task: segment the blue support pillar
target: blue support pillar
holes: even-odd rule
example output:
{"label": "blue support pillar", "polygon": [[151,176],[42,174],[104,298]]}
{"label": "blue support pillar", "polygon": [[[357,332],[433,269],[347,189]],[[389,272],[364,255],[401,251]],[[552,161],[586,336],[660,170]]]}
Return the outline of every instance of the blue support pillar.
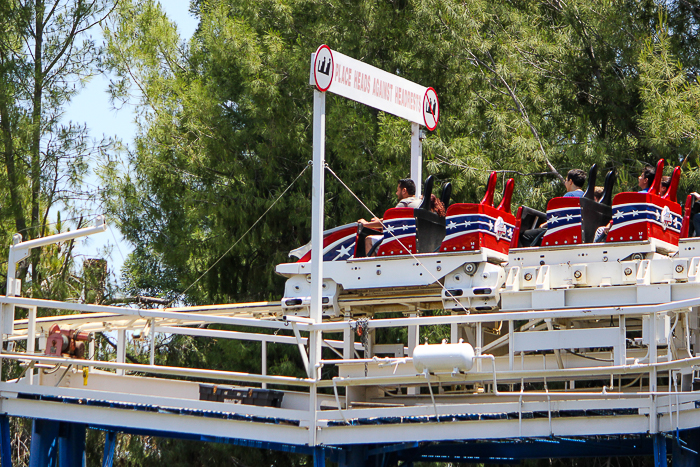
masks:
{"label": "blue support pillar", "polygon": [[353,445],[348,447],[343,448],[344,454],[343,458],[338,462],[339,467],[362,467],[366,466],[367,450],[366,446],[362,445]]}
{"label": "blue support pillar", "polygon": [[653,435],[654,461],[654,467],[668,467],[667,460],[666,439],[664,435],[660,433]]}
{"label": "blue support pillar", "polygon": [[319,447],[315,447],[313,456],[314,462],[314,467],[324,467],[326,466],[325,451],[323,448]]}
{"label": "blue support pillar", "polygon": [[9,421],[9,417],[5,415],[0,415],[0,467],[12,467],[11,448],[11,443]]}
{"label": "blue support pillar", "polygon": [[105,434],[105,443],[103,457],[102,467],[112,467],[115,453],[116,441],[116,437],[117,433],[112,431],[107,431]]}
{"label": "blue support pillar", "polygon": [[672,467],[694,467],[700,464],[700,429],[694,429],[681,432],[676,431],[676,436],[672,443]]}
{"label": "blue support pillar", "polygon": [[34,419],[32,427],[32,434],[30,452],[29,467],[57,467],[58,433],[59,435],[59,422],[50,420]]}
{"label": "blue support pillar", "polygon": [[85,438],[86,430],[85,425],[81,424],[62,422],[59,427],[59,467],[85,467],[86,463],[85,446]]}

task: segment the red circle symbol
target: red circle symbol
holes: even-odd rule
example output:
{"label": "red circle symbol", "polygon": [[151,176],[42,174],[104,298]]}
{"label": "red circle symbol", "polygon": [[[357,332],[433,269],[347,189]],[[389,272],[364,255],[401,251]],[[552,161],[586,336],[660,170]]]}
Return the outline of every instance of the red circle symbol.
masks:
{"label": "red circle symbol", "polygon": [[439,100],[436,91],[430,86],[426,91],[423,100],[423,114],[425,126],[432,132],[436,127],[439,119]]}
{"label": "red circle symbol", "polygon": [[328,46],[324,44],[319,47],[316,52],[314,62],[314,81],[319,91],[325,92],[330,88],[333,78],[334,65],[332,51]]}

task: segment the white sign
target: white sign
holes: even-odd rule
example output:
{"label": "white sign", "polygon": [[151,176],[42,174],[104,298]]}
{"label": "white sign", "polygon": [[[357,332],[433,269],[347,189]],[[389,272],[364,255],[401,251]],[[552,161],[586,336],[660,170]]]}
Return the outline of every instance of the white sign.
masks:
{"label": "white sign", "polygon": [[331,85],[333,78],[333,71],[334,67],[333,58],[333,54],[328,46],[322,44],[316,52],[313,66],[314,80],[318,89],[323,92],[328,90]]}
{"label": "white sign", "polygon": [[439,103],[436,91],[431,87],[426,90],[423,102],[423,115],[425,126],[431,131],[436,128],[439,117]]}
{"label": "white sign", "polygon": [[425,87],[352,58],[330,49],[326,44],[318,48],[311,61],[312,69],[310,84],[316,85],[320,91],[328,91],[392,114],[413,122],[424,125],[431,131],[436,128],[439,117],[439,103],[435,89]]}

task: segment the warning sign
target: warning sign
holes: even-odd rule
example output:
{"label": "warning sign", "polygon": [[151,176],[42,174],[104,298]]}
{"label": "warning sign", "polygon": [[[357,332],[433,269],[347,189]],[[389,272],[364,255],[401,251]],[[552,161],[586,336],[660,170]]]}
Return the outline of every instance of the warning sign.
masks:
{"label": "warning sign", "polygon": [[439,118],[439,103],[436,91],[430,86],[426,91],[423,100],[423,115],[425,126],[431,131],[436,128]]}
{"label": "warning sign", "polygon": [[330,87],[333,79],[334,71],[333,55],[330,48],[326,45],[321,45],[317,50],[315,55],[314,70],[314,77],[315,83],[318,89],[323,92],[327,91]]}
{"label": "warning sign", "polygon": [[325,44],[319,47],[311,60],[312,66],[309,83],[316,86],[319,91],[327,91],[356,101],[416,123],[424,125],[432,131],[436,128],[439,117],[439,105],[437,95],[434,89],[425,87],[352,58],[337,51],[333,51]]}

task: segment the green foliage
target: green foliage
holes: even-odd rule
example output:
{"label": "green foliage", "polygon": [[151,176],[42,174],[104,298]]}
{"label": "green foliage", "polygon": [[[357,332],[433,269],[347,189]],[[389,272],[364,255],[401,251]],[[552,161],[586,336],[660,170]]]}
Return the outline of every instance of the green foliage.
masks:
{"label": "green foliage", "polygon": [[[88,32],[109,10],[111,0],[101,0],[87,3],[80,0],[35,1],[4,1],[0,3],[0,27],[3,32],[0,36],[0,150],[2,157],[0,173],[0,255],[5,258],[14,233],[20,233],[25,240],[49,235],[54,228],[51,221],[57,208],[74,214],[82,203],[94,199],[94,193],[84,189],[82,185],[91,158],[115,147],[114,141],[106,140],[97,143],[89,141],[86,126],[72,122],[61,123],[64,108],[82,87],[83,83],[95,73],[99,51]],[[40,260],[40,249],[35,249],[30,260],[20,266],[18,277],[23,280],[30,271],[32,279],[23,281],[30,295],[63,298],[54,294],[61,285],[53,282],[60,255]],[[65,266],[59,266],[63,276],[67,270]]]}

